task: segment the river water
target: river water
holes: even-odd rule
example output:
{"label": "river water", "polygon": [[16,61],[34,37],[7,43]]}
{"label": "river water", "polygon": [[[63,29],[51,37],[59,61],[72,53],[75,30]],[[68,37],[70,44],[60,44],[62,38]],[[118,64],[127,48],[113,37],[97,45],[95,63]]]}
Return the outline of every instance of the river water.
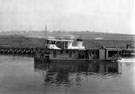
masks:
{"label": "river water", "polygon": [[0,56],[0,94],[135,94],[135,63],[133,58],[125,59],[122,60],[118,62],[51,62],[53,63],[38,62],[37,60],[35,63],[33,58],[24,57],[12,56]]}

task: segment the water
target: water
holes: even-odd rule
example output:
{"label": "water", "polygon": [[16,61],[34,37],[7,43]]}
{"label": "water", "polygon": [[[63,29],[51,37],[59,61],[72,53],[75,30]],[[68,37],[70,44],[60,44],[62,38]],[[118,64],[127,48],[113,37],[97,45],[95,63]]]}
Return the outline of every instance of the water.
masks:
{"label": "water", "polygon": [[131,59],[125,59],[121,61],[117,62],[75,62],[56,62],[52,63],[34,62],[33,58],[22,57],[8,56],[0,56],[0,94],[135,94],[135,64],[134,60],[130,58]]}

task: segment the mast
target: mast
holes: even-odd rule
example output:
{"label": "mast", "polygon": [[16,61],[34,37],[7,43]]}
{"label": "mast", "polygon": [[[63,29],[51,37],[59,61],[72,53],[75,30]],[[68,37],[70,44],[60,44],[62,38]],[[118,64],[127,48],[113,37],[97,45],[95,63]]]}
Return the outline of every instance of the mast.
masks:
{"label": "mast", "polygon": [[108,29],[106,29],[106,41],[108,38]]}
{"label": "mast", "polygon": [[45,47],[47,43],[47,42],[46,38],[47,40],[47,24],[45,25],[45,29],[44,42],[44,48],[47,48]]}
{"label": "mast", "polygon": [[45,38],[48,36],[46,35],[47,33],[47,23],[45,26]]}

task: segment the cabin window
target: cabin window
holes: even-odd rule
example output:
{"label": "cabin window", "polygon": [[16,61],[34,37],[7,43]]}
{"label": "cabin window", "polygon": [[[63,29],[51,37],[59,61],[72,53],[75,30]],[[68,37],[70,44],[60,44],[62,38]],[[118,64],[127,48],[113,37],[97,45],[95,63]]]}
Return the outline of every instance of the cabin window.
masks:
{"label": "cabin window", "polygon": [[63,50],[61,50],[61,55],[63,52]]}
{"label": "cabin window", "polygon": [[94,50],[93,52],[92,50],[92,54],[95,54]]}
{"label": "cabin window", "polygon": [[97,50],[92,50],[94,51],[90,51],[90,56],[91,54],[92,59],[98,59],[99,57],[99,51]]}
{"label": "cabin window", "polygon": [[123,52],[119,51],[119,55],[122,55],[122,53]]}
{"label": "cabin window", "polygon": [[69,47],[68,46],[67,42],[65,42],[65,48]]}
{"label": "cabin window", "polygon": [[72,51],[69,51],[69,57],[72,57]]}
{"label": "cabin window", "polygon": [[52,44],[55,44],[55,41],[52,41]]}
{"label": "cabin window", "polygon": [[73,50],[73,53],[75,53],[75,50]]}
{"label": "cabin window", "polygon": [[66,50],[66,53],[68,53],[68,50]]}
{"label": "cabin window", "polygon": [[112,57],[117,55],[118,53],[118,51],[108,51],[108,57]]}
{"label": "cabin window", "polygon": [[54,44],[56,44],[56,41],[54,41]]}
{"label": "cabin window", "polygon": [[56,52],[57,51],[53,50],[53,57],[56,57]]}
{"label": "cabin window", "polygon": [[49,42],[50,45],[51,43],[51,41],[47,41]]}
{"label": "cabin window", "polygon": [[85,52],[79,52],[78,56],[79,54],[78,58],[80,59],[82,59],[86,58]]}
{"label": "cabin window", "polygon": [[49,40],[47,40],[47,44],[49,44]]}

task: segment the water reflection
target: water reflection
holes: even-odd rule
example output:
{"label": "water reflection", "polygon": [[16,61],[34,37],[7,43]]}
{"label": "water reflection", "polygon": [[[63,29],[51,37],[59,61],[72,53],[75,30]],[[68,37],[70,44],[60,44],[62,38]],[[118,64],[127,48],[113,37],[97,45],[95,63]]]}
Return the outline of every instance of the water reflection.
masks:
{"label": "water reflection", "polygon": [[[81,81],[84,76],[89,76],[93,75],[98,77],[99,76],[103,78],[105,78],[109,76],[113,77],[113,76],[115,77],[121,74],[122,68],[121,69],[121,64],[117,62],[103,62],[99,61],[101,62],[48,62],[50,63],[42,62],[34,62],[34,66],[35,72],[40,72],[38,71],[42,72],[44,79],[45,84],[60,84],[58,85],[63,84],[69,84],[74,80],[75,82],[79,82]],[[83,74],[83,77],[82,76]]]}

